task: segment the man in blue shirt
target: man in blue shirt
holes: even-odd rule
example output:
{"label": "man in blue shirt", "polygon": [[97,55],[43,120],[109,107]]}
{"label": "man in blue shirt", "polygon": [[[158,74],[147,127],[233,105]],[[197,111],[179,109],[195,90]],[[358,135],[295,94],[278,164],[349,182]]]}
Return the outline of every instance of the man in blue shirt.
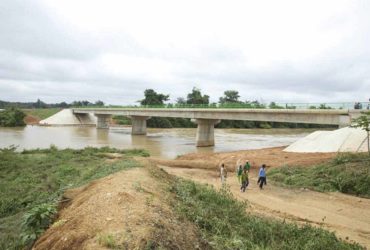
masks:
{"label": "man in blue shirt", "polygon": [[266,178],[266,174],[265,169],[266,165],[264,164],[263,164],[259,171],[259,176],[257,184],[259,184],[260,189],[263,189],[263,185],[267,185]]}

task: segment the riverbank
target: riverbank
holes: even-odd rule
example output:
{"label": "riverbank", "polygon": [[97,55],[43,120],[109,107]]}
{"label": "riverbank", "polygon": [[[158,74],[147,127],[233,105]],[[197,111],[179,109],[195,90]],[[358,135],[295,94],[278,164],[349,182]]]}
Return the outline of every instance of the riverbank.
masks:
{"label": "riverbank", "polygon": [[210,153],[212,152],[196,153],[192,153],[179,156],[174,160],[169,160],[158,158],[153,158],[154,162],[161,165],[168,165],[181,168],[188,168],[205,169],[217,171],[221,163],[224,163],[228,171],[235,172],[237,162],[244,164],[248,159],[252,167],[251,171],[256,171],[262,164],[266,164],[268,169],[288,165],[295,165],[310,166],[328,161],[335,157],[337,153],[299,153],[285,152],[282,150],[286,147],[274,147],[272,148],[255,149],[249,150],[243,150],[230,152]]}
{"label": "riverbank", "polygon": [[259,248],[282,249],[326,249],[330,248],[341,249],[362,249],[359,245],[347,243],[336,238],[333,233],[308,225],[301,226],[255,215],[251,211],[251,207],[236,200],[227,189],[217,191],[211,187],[202,185],[176,178],[168,174],[152,164],[150,159],[141,161],[143,167],[124,171],[104,178],[82,188],[70,190],[63,195],[69,201],[58,214],[58,219],[36,243],[33,249],[104,249],[108,248],[113,249],[254,249]]}
{"label": "riverbank", "polygon": [[[107,249],[148,249],[152,248],[179,249],[231,249],[247,247],[254,248],[292,249],[303,248],[317,249],[334,247],[338,249],[360,249],[359,245],[351,245],[337,239],[335,235],[316,227],[321,226],[333,230],[324,223],[316,223],[311,214],[314,210],[316,215],[316,208],[308,208],[301,210],[299,206],[308,202],[320,203],[325,198],[313,192],[309,198],[302,194],[300,200],[292,199],[292,191],[281,188],[269,186],[263,193],[253,189],[252,183],[246,194],[239,193],[236,178],[229,178],[230,191],[215,192],[220,186],[215,169],[179,168],[172,166],[159,166],[170,173],[213,185],[216,189],[176,178],[157,167],[156,159],[137,157],[143,155],[143,151],[122,151],[114,149],[106,149],[62,150],[51,148],[46,150],[35,150],[16,153],[12,150],[2,151],[1,169],[6,179],[1,181],[1,197],[6,197],[3,213],[1,220],[1,249],[13,244],[17,249],[21,241],[18,237],[22,234],[22,240],[32,239],[33,235],[30,230],[46,228],[45,222],[34,224],[40,214],[54,224],[38,240],[33,249]],[[365,199],[357,204],[350,204],[345,208],[346,212],[351,208],[355,213],[353,221],[359,227],[367,226],[366,220],[358,221],[359,216],[366,216],[368,204]],[[279,221],[277,214],[290,215],[292,207],[304,214],[306,220],[301,220],[299,216],[286,216],[288,221],[299,225]],[[56,218],[54,214],[55,208],[48,202],[53,201],[63,193]],[[353,220],[348,214],[342,214],[341,221],[347,222]],[[366,246],[365,241],[350,236],[347,241],[355,240]],[[179,159],[196,159],[196,155],[192,154]],[[342,199],[333,202],[333,206],[341,205]],[[348,231],[343,230],[336,234],[344,239],[343,234]],[[290,203],[281,201],[285,196],[289,196]],[[223,158],[224,153],[208,155]],[[275,148],[270,150],[270,155],[278,154]],[[26,228],[19,226],[22,221]],[[237,202],[235,198],[248,204]],[[332,222],[332,218],[328,215],[328,221]],[[259,151],[249,152],[257,155]],[[264,201],[264,206],[257,204]],[[225,153],[230,156],[234,153]]]}

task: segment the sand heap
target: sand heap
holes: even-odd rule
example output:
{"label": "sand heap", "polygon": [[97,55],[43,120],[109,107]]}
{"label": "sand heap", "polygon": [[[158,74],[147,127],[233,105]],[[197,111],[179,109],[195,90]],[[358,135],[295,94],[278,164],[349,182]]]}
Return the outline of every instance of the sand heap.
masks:
{"label": "sand heap", "polygon": [[73,114],[72,110],[70,109],[64,109],[59,112],[48,118],[40,121],[39,124],[42,125],[47,125],[51,126],[56,125],[54,126],[73,125],[96,125],[96,118],[94,115],[90,114],[79,114],[77,115]]}
{"label": "sand heap", "polygon": [[332,131],[317,131],[295,142],[286,148],[285,147],[284,151],[289,152],[350,152],[363,152],[367,151],[367,132],[359,128],[355,128],[345,127],[346,128],[339,129]]}

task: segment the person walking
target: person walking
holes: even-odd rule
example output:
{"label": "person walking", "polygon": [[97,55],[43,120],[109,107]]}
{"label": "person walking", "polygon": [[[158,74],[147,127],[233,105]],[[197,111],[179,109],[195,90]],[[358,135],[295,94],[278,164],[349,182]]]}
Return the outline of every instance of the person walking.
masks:
{"label": "person walking", "polygon": [[241,184],[242,182],[240,190],[241,192],[245,192],[246,189],[249,183],[249,180],[248,171],[244,169],[241,176]]}
{"label": "person walking", "polygon": [[249,160],[246,160],[246,162],[244,166],[244,169],[248,171],[248,173],[251,167],[250,162],[249,164]]}
{"label": "person walking", "polygon": [[267,185],[266,177],[266,173],[265,171],[266,165],[264,164],[263,163],[259,171],[259,176],[257,184],[259,184],[260,189],[263,189],[263,185]]}
{"label": "person walking", "polygon": [[222,163],[220,170],[220,173],[221,183],[224,184],[226,183],[227,173],[227,171],[224,164]]}
{"label": "person walking", "polygon": [[243,171],[242,165],[239,165],[236,171],[236,173],[239,184],[241,184],[242,180],[241,179]]}

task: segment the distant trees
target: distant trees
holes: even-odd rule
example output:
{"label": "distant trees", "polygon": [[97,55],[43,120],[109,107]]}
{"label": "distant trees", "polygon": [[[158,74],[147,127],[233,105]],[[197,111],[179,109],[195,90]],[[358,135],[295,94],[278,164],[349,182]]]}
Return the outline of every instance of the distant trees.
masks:
{"label": "distant trees", "polygon": [[47,104],[42,101],[39,99],[38,99],[34,105],[34,108],[47,108]]}
{"label": "distant trees", "polygon": [[31,109],[38,108],[36,109],[47,108],[60,108],[79,107],[94,107],[98,106],[100,107],[105,105],[104,102],[99,100],[94,103],[86,100],[78,101],[74,101],[69,104],[65,102],[48,104],[44,102],[39,99],[38,98],[36,102],[11,102],[1,101],[0,99],[0,108],[2,109],[9,108],[13,107],[21,109]]}
{"label": "distant trees", "polygon": [[176,104],[183,105],[187,104],[186,103],[186,102],[185,98],[181,97],[180,97],[176,99]]}
{"label": "distant trees", "polygon": [[272,102],[269,104],[269,108],[272,109],[284,109],[284,107],[278,105],[274,102]]}
{"label": "distant trees", "polygon": [[165,101],[168,101],[169,99],[169,95],[160,94],[156,92],[152,89],[146,89],[144,92],[144,99],[140,100],[140,104],[143,105],[163,105]]}
{"label": "distant trees", "polygon": [[224,92],[224,96],[223,96],[219,98],[219,102],[220,104],[237,103],[242,103],[239,99],[240,95],[239,95],[238,91],[234,90],[228,90]]}
{"label": "distant trees", "polygon": [[25,126],[24,119],[26,115],[24,112],[19,109],[15,108],[9,108],[2,111],[0,111],[0,126],[6,127]]}
{"label": "distant trees", "polygon": [[189,104],[209,104],[209,96],[207,95],[202,95],[201,90],[195,87],[193,87],[192,92],[187,95],[187,98],[186,103]]}

